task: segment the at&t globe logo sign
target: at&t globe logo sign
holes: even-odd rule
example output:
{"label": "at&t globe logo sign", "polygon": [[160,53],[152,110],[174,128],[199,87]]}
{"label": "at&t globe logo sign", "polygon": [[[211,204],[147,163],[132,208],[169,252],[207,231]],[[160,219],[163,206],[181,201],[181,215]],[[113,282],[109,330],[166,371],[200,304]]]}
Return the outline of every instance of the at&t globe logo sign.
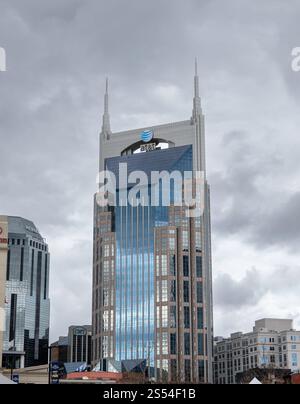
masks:
{"label": "at&t globe logo sign", "polygon": [[141,139],[144,143],[148,143],[153,140],[154,136],[153,131],[151,130],[146,130],[141,133]]}

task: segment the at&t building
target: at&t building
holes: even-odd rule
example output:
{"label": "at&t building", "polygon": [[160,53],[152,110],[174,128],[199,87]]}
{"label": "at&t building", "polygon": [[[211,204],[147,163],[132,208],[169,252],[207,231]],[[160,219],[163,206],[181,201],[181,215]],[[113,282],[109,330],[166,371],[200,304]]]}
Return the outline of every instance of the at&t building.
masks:
{"label": "at&t building", "polygon": [[[93,290],[93,365],[104,371],[124,371],[140,369],[156,380],[162,382],[183,382],[212,383],[212,356],[213,334],[211,245],[209,185],[206,180],[205,145],[205,128],[199,93],[199,80],[196,68],[194,83],[195,92],[192,118],[185,121],[115,133],[111,132],[108,105],[108,85],[105,96],[105,109],[100,140],[100,171],[107,170],[116,178],[116,191],[108,206],[99,203],[99,194],[95,198],[94,229]],[[201,214],[195,214],[192,206],[178,205],[175,194],[178,174],[192,173],[192,177],[183,183],[189,183],[195,197],[202,202]],[[136,173],[142,171],[147,179],[152,178],[153,171],[164,174],[155,183],[151,180],[136,193],[139,204],[124,203],[124,197],[134,194]],[[160,189],[164,194],[163,178],[168,173],[171,177],[169,195],[169,204],[165,204],[161,195],[154,204],[152,188]],[[198,172],[202,173],[203,185],[199,193],[196,178]]]}

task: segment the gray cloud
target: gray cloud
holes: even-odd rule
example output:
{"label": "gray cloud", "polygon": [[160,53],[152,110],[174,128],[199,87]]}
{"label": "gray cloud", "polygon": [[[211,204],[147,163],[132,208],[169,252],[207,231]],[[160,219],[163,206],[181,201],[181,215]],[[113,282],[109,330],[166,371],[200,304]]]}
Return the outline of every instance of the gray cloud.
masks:
{"label": "gray cloud", "polygon": [[225,309],[234,309],[257,304],[267,291],[257,270],[253,269],[248,271],[243,279],[239,281],[235,280],[233,277],[226,273],[218,275],[215,280],[214,288],[215,298],[215,303],[219,306]]}
{"label": "gray cloud", "polygon": [[[224,172],[217,172],[212,175],[212,180],[215,190],[214,204],[221,203],[214,218],[215,229],[222,234],[237,234],[245,238],[259,248],[264,248],[270,246],[276,246],[293,250],[297,254],[300,235],[300,195],[298,191],[282,192],[283,183],[280,177],[285,163],[280,155],[273,154],[273,150],[265,150],[261,144],[252,144],[251,135],[243,132],[227,133],[223,139],[222,145],[230,149],[224,154],[228,165]],[[274,181],[273,193],[270,193],[269,186],[265,186],[269,181]]]}
{"label": "gray cloud", "polygon": [[[300,30],[298,23],[300,6],[297,0],[284,4],[281,0],[255,1],[162,0],[158,4],[144,0],[56,0],[45,2],[34,0],[0,0],[0,46],[6,47],[8,71],[0,75],[0,212],[23,216],[33,220],[50,243],[51,252],[52,338],[64,333],[70,322],[88,322],[90,318],[93,195],[98,161],[98,135],[101,123],[103,85],[107,74],[111,79],[111,105],[112,127],[116,130],[184,119],[191,115],[193,60],[198,54],[204,110],[207,116],[207,156],[209,177],[212,187],[212,208],[216,285],[218,298],[215,309],[225,317],[223,306],[230,309],[233,319],[236,312],[228,292],[221,288],[223,272],[232,276],[223,278],[231,292],[236,293],[236,302],[245,302],[244,318],[250,319],[259,314],[259,296],[245,291],[247,272],[254,265],[259,273],[273,271],[272,264],[285,264],[292,269],[296,250],[291,255],[287,247],[298,244],[297,213],[300,144],[298,140],[299,116],[298,109],[300,76],[290,70],[290,47],[299,46]],[[227,241],[235,239],[242,257],[251,248],[251,263],[231,263],[235,250],[224,251]],[[279,250],[282,245],[282,254],[271,259],[267,268],[255,262],[266,261],[270,247]],[[221,320],[215,327],[222,333],[226,326]],[[231,327],[244,326],[239,316]],[[237,272],[244,281],[237,283],[234,277]],[[251,312],[249,302],[258,309]],[[286,296],[287,291],[283,290],[278,295]]]}

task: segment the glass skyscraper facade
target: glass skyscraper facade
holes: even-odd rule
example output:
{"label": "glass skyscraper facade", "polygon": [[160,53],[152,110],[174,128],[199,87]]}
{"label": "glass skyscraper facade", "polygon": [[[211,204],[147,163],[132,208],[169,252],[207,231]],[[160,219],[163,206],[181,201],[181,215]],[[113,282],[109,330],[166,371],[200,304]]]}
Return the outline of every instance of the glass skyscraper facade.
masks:
{"label": "glass skyscraper facade", "polygon": [[[123,369],[122,362],[146,363],[149,370],[149,375],[159,381],[174,382],[212,382],[212,350],[213,332],[211,274],[209,187],[205,176],[204,123],[198,91],[198,77],[196,73],[194,108],[192,120],[118,133],[111,133],[108,110],[108,91],[105,96],[105,110],[100,141],[100,171],[106,169],[116,177],[115,203],[105,207],[100,207],[95,196],[94,235],[93,306],[93,364],[104,370]],[[186,207],[176,205],[176,176],[169,191],[170,202],[167,206],[162,199],[165,191],[161,178],[156,184],[150,180],[153,171],[170,174],[175,172],[181,174],[188,172],[194,187],[195,173],[201,171],[204,176],[203,195],[195,195],[204,201],[203,213],[199,216],[188,215]],[[134,195],[135,187],[132,179],[137,171],[142,171],[148,182],[137,196],[141,204],[123,203]],[[127,183],[123,183],[123,172],[118,170],[126,164]],[[159,191],[160,196],[157,202],[153,201],[153,188]]]}
{"label": "glass skyscraper facade", "polygon": [[3,366],[10,366],[13,354],[15,361],[15,367],[26,367],[44,364],[48,363],[49,323],[50,310],[49,291],[49,278],[50,256],[47,244],[33,223],[25,219],[17,217],[7,217],[8,227],[8,246],[6,268],[5,301],[5,327],[3,349]]}
{"label": "glass skyscraper facade", "polygon": [[[150,203],[146,206],[120,206],[120,192],[116,193],[119,202],[113,211],[115,226],[115,244],[116,248],[115,255],[116,259],[115,268],[116,293],[115,330],[116,341],[115,352],[115,357],[117,361],[141,359],[147,358],[154,367],[155,314],[155,228],[169,225],[169,209],[163,205],[161,200],[158,206],[152,206],[151,199],[151,188],[149,184],[147,192]],[[181,172],[192,171],[192,146],[173,148],[150,153],[107,159],[106,164],[107,171],[114,172],[118,179],[118,165],[127,162],[128,175],[143,166],[143,171],[147,176],[150,185],[151,179],[151,174],[153,167],[172,173],[175,170]],[[127,198],[131,190],[130,186],[126,191]],[[175,203],[171,195],[171,203]]]}

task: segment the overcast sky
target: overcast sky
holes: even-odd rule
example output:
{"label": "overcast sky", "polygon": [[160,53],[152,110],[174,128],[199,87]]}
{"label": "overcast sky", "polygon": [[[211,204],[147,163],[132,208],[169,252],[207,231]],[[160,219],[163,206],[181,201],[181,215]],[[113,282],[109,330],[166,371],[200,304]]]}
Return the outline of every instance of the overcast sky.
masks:
{"label": "overcast sky", "polygon": [[0,75],[0,213],[21,216],[33,220],[49,244],[51,252],[51,339],[67,333],[67,326],[73,323],[90,323],[91,314],[92,232],[93,206],[98,160],[98,135],[100,130],[105,76],[110,77],[111,124],[114,131],[189,119],[192,109],[194,57],[198,55],[201,93],[206,122],[208,175],[212,190],[213,256],[215,313],[215,334],[227,336],[230,332],[251,330],[254,321],[265,316],[294,318],[296,326],[300,329],[300,112],[300,74],[291,70],[291,50],[300,45],[300,0],[225,0],[108,0],[0,0],[0,46],[6,49],[8,71]]}

